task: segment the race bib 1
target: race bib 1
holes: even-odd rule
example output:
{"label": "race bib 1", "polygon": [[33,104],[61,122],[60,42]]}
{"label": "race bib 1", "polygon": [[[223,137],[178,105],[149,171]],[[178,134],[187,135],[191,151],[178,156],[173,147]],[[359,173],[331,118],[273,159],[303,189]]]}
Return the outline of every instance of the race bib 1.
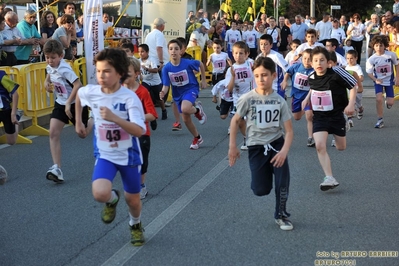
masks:
{"label": "race bib 1", "polygon": [[184,86],[188,84],[189,83],[189,79],[188,75],[187,70],[184,70],[179,72],[173,73],[169,73],[169,77],[172,85],[175,86]]}
{"label": "race bib 1", "polygon": [[312,108],[315,111],[329,111],[333,110],[333,108],[332,95],[331,90],[323,91],[318,91],[312,90],[311,96],[311,100]]}
{"label": "race bib 1", "polygon": [[274,127],[278,127],[280,123],[279,118],[280,120],[280,105],[278,104],[265,104],[261,105],[256,105],[256,124],[258,128],[263,129]]}
{"label": "race bib 1", "polygon": [[106,151],[115,150],[126,150],[132,146],[132,142],[130,134],[129,134],[118,125],[114,123],[101,123],[100,125],[96,125],[98,139],[97,142],[98,148],[101,150],[108,150]]}

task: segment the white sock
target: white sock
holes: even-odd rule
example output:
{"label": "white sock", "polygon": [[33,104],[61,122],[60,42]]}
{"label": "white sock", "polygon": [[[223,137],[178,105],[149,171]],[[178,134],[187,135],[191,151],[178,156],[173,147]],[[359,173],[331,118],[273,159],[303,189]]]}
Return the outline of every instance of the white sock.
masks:
{"label": "white sock", "polygon": [[129,225],[132,226],[136,224],[140,223],[141,215],[141,213],[137,218],[132,216],[132,213],[131,215],[129,211],[129,218],[130,216]]}
{"label": "white sock", "polygon": [[113,204],[118,200],[118,196],[114,190],[112,190],[111,193],[111,198],[106,202],[109,203]]}

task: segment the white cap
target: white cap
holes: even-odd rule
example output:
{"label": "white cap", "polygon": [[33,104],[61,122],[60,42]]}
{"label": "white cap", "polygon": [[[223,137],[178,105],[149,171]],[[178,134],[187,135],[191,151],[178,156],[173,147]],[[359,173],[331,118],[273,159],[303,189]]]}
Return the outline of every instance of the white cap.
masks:
{"label": "white cap", "polygon": [[208,22],[203,22],[202,25],[203,26],[208,30],[210,29],[210,26]]}

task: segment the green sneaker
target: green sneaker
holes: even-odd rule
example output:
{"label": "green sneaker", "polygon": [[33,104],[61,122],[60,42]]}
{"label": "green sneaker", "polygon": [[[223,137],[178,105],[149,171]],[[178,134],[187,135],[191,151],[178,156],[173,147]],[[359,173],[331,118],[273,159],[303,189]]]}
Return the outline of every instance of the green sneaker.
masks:
{"label": "green sneaker", "polygon": [[130,227],[131,233],[131,244],[134,246],[141,246],[144,244],[145,240],[143,232],[144,232],[144,228],[142,226],[141,222]]}
{"label": "green sneaker", "polygon": [[119,191],[115,189],[112,189],[113,192],[114,190],[118,197],[118,199],[115,204],[107,203],[105,204],[104,208],[101,213],[102,221],[107,224],[111,223],[115,218],[116,214],[116,208],[120,198],[119,193]]}

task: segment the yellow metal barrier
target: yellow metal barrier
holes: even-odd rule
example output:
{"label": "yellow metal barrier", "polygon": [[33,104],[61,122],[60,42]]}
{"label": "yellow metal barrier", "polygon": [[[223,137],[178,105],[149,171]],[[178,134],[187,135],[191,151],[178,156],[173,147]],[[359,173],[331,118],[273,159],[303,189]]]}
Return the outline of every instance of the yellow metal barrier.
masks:
{"label": "yellow metal barrier", "polygon": [[[23,100],[22,100],[25,94],[23,85],[20,83],[22,83],[20,74],[18,69],[17,68],[7,67],[0,67],[0,70],[2,70],[13,80],[20,85],[20,86],[17,91],[19,95],[18,108],[19,109],[24,110],[23,104]],[[21,144],[30,144],[33,142],[29,139],[24,137],[19,134],[18,135],[16,141],[16,143]],[[7,143],[6,137],[5,133],[4,135],[0,136],[0,143],[3,144]]]}
{"label": "yellow metal barrier", "polygon": [[46,77],[46,70],[47,62],[41,62],[22,66],[19,71],[22,80],[23,91],[26,93],[22,99],[23,109],[25,114],[32,117],[32,125],[25,129],[20,132],[21,135],[41,135],[48,136],[50,131],[38,125],[38,117],[50,114],[52,111],[54,104],[54,97],[52,93],[47,93],[44,87],[44,81]]}
{"label": "yellow metal barrier", "polygon": [[84,58],[80,58],[76,60],[75,60],[73,64],[73,69],[75,73],[79,78],[84,87],[85,86],[87,85],[87,81],[86,64],[86,59]]}

